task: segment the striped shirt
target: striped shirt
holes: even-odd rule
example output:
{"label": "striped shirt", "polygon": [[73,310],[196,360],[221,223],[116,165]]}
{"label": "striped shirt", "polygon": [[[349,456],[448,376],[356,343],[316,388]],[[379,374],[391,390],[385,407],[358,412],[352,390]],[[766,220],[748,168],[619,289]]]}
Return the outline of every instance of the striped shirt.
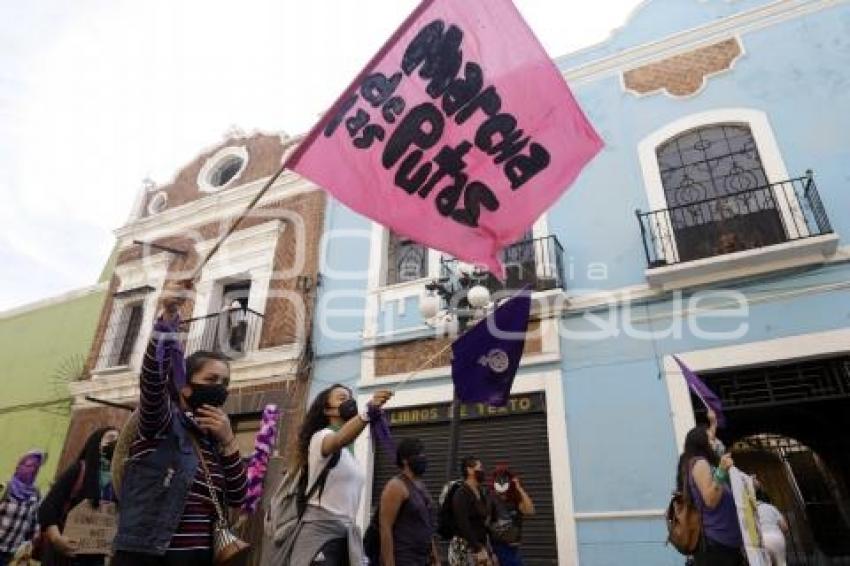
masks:
{"label": "striped shirt", "polygon": [[[170,349],[175,344],[172,337],[159,331],[156,325],[143,360],[140,386],[141,392],[139,408],[139,433],[130,449],[130,459],[139,459],[151,453],[167,435],[174,418],[182,419],[168,392],[168,377],[170,373]],[[170,543],[170,551],[206,550],[212,547],[212,527],[216,518],[216,512],[203,469],[199,464],[179,525]],[[244,500],[247,483],[246,468],[238,452],[226,456],[222,455],[217,444],[207,436],[198,431],[197,440],[213,481],[216,496],[230,507],[238,507]],[[161,339],[165,340],[166,355],[161,373],[156,356],[157,342]],[[186,426],[194,427],[187,416]]]}
{"label": "striped shirt", "polygon": [[39,529],[38,518],[38,510],[40,499],[39,494],[34,494],[24,501],[18,501],[8,495],[0,504],[0,553],[14,553],[20,545],[31,540]]}

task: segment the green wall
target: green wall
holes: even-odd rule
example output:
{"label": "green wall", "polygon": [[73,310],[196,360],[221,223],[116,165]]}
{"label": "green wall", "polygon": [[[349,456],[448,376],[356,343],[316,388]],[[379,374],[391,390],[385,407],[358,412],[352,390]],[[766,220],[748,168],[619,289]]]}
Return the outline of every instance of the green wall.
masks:
{"label": "green wall", "polygon": [[9,316],[0,313],[0,378],[2,382],[0,397],[0,481],[5,483],[11,475],[20,454],[32,448],[47,449],[49,456],[47,463],[39,475],[39,485],[46,487],[54,476],[56,465],[60,456],[68,426],[70,413],[67,381],[80,371],[90,349],[97,323],[106,295],[105,288],[93,288],[88,292],[81,292],[67,299]]}

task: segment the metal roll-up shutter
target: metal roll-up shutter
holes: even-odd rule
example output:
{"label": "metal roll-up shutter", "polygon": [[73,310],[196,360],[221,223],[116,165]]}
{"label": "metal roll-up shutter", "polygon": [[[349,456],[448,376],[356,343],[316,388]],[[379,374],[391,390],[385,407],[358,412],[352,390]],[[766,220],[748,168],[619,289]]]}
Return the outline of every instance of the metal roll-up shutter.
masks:
{"label": "metal roll-up shutter", "polygon": [[[466,407],[459,427],[458,460],[470,454],[483,460],[490,482],[490,474],[497,464],[506,463],[520,476],[523,485],[535,503],[536,515],[525,520],[522,551],[526,566],[557,565],[557,554],[545,404],[542,394],[515,396],[507,410],[496,410],[481,406]],[[445,479],[445,469],[449,446],[449,404],[442,404],[390,410],[391,430],[397,442],[406,437],[418,437],[424,444],[429,460],[428,472],[423,479],[436,503]],[[393,457],[389,458],[377,448],[373,475],[372,510],[377,506],[383,486],[398,471]],[[454,465],[452,478],[459,477],[459,472]]]}

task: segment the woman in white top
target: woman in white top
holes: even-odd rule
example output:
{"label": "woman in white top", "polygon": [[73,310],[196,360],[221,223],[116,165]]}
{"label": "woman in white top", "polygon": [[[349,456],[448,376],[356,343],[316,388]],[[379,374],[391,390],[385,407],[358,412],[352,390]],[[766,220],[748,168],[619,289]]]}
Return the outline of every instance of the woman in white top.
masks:
{"label": "woman in white top", "polygon": [[[361,566],[363,553],[361,536],[353,524],[365,481],[365,473],[354,457],[352,444],[369,422],[368,408],[359,411],[350,389],[337,383],[318,394],[305,415],[298,437],[298,446],[293,469],[308,467],[307,491],[318,481],[318,488],[308,502],[289,562],[290,566]],[[391,391],[381,390],[376,392],[369,404],[380,408],[393,396]]]}
{"label": "woman in white top", "polygon": [[770,556],[772,566],[786,566],[786,544],[785,537],[789,529],[787,522],[779,510],[771,504],[771,500],[761,486],[757,486],[756,495],[758,502],[757,511],[764,545]]}

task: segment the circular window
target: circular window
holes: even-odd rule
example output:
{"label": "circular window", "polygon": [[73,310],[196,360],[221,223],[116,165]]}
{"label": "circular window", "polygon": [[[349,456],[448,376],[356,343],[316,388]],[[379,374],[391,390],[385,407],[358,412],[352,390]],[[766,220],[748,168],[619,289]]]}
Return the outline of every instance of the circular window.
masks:
{"label": "circular window", "polygon": [[202,191],[209,192],[220,190],[230,185],[239,178],[244,171],[248,161],[248,154],[245,147],[225,147],[208,159],[201,169],[198,176],[198,186]]}
{"label": "circular window", "polygon": [[228,156],[213,172],[210,179],[211,186],[219,188],[223,187],[235,177],[242,167],[244,161],[241,157],[235,156]]}
{"label": "circular window", "polygon": [[148,204],[148,213],[152,215],[157,214],[163,211],[167,207],[168,199],[167,193],[164,191],[160,191],[155,194]]}

